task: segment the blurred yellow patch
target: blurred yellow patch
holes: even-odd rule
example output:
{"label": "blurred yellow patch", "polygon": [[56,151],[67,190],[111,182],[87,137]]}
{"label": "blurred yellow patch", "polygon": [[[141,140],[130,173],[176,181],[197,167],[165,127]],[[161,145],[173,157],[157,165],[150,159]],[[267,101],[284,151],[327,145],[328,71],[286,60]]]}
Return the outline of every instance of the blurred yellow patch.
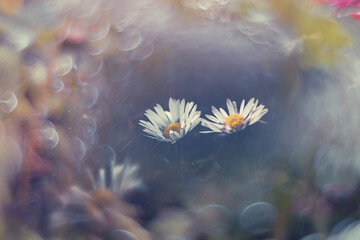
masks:
{"label": "blurred yellow patch", "polygon": [[53,30],[44,30],[40,32],[36,41],[37,43],[41,43],[49,41],[55,39],[57,36],[57,32]]}
{"label": "blurred yellow patch", "polygon": [[317,66],[326,65],[333,65],[340,56],[341,58],[340,52],[342,49],[350,45],[350,38],[336,21],[313,13],[310,8],[306,8],[306,5],[301,5],[301,3],[289,0],[267,0],[272,5],[274,10],[278,15],[283,23],[289,25],[293,30],[297,38],[303,38],[303,50],[300,61],[305,65],[313,65]]}
{"label": "blurred yellow patch", "polygon": [[236,13],[240,16],[242,17],[246,16],[252,11],[256,11],[262,8],[263,3],[261,3],[261,6],[259,3],[252,1],[235,1],[230,3],[232,9],[236,9]]}
{"label": "blurred yellow patch", "polygon": [[339,52],[345,47],[349,45],[350,41],[349,37],[345,34],[339,25],[334,21],[328,19],[320,18],[306,18],[305,18],[297,22],[297,30],[299,35],[315,36],[310,38],[309,37],[304,39],[304,50],[303,59],[306,63],[321,64],[334,64],[339,57]]}

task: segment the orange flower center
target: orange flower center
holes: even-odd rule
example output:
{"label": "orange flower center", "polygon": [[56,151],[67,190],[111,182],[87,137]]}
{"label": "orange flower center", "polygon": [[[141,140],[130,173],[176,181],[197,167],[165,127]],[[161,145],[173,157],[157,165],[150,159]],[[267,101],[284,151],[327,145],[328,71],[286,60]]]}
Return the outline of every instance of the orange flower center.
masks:
{"label": "orange flower center", "polygon": [[164,130],[163,134],[165,138],[170,139],[171,139],[170,136],[170,131],[172,131],[177,132],[180,136],[181,124],[179,123],[173,122],[175,123],[171,123],[167,125],[164,129]]}
{"label": "orange flower center", "polygon": [[224,120],[224,124],[225,124],[231,128],[231,129],[240,130],[241,127],[243,122],[245,119],[242,115],[238,114],[231,114]]}

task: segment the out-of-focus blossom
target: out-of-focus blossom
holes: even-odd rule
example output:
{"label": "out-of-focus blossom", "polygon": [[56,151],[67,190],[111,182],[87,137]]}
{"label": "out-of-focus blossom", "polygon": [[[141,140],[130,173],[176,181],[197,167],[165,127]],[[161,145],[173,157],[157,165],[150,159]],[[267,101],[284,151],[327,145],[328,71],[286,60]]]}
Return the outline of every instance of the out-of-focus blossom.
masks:
{"label": "out-of-focus blossom", "polygon": [[68,233],[74,233],[82,230],[78,228],[79,224],[89,227],[83,239],[87,239],[97,237],[103,239],[118,229],[125,230],[135,235],[140,240],[147,240],[151,239],[150,234],[137,223],[133,218],[133,211],[131,205],[118,201],[117,197],[109,190],[103,188],[95,189],[93,192],[89,193],[73,185],[68,191],[63,193],[60,197],[63,207],[51,215],[51,229],[56,237],[66,237]]}
{"label": "out-of-focus blossom", "polygon": [[358,0],[315,0],[315,2],[322,4],[329,4],[337,8],[338,9],[346,8],[351,7],[358,7],[360,5],[360,1]]}
{"label": "out-of-focus blossom", "polygon": [[341,8],[352,7],[360,7],[360,1],[358,0],[329,0],[328,3],[329,3],[337,8]]}
{"label": "out-of-focus blossom", "polygon": [[[348,10],[348,12],[344,14],[344,16],[348,16],[353,18],[355,20],[360,20],[360,1],[358,0],[316,0],[315,2],[322,4],[327,4],[332,6],[336,8],[337,11],[342,10]],[[341,13],[340,16],[342,15]]]}
{"label": "out-of-focus blossom", "polygon": [[169,111],[164,111],[162,107],[158,103],[154,108],[156,112],[149,109],[145,111],[145,116],[147,116],[150,121],[146,121],[140,120],[140,125],[144,127],[144,132],[149,134],[145,136],[164,142],[170,142],[173,144],[177,141],[183,137],[200,123],[200,118],[201,112],[197,110],[197,106],[194,102],[190,102],[185,104],[185,99],[177,100],[170,98],[169,101]]}
{"label": "out-of-focus blossom", "polygon": [[[111,177],[111,186],[109,187],[116,195],[120,197],[121,196],[133,189],[135,189],[141,186],[142,185],[142,181],[138,175],[138,171],[139,169],[138,165],[127,163],[123,163],[125,164],[117,165],[112,168]],[[106,177],[105,170],[101,169],[99,173],[99,186],[104,188],[106,185]]]}
{"label": "out-of-focus blossom", "polygon": [[[120,229],[128,231],[140,240],[147,240],[151,239],[151,235],[134,220],[136,213],[135,208],[121,199],[121,195],[143,183],[137,175],[138,166],[134,165],[119,165],[109,171],[112,176],[110,188],[106,188],[105,179],[108,177],[102,168],[99,173],[99,182],[95,183],[93,175],[89,171],[85,171],[85,177],[91,185],[86,187],[94,190],[87,190],[74,185],[59,196],[61,206],[58,210],[54,211],[51,217],[51,228],[55,235],[60,236],[66,236],[67,231],[79,231],[78,224],[82,224],[89,227],[90,231],[87,231],[87,236],[104,238],[112,234],[112,232]],[[63,228],[64,232],[61,231]]]}
{"label": "out-of-focus blossom", "polygon": [[229,134],[237,132],[242,130],[249,125],[251,125],[259,121],[268,111],[263,104],[258,105],[258,100],[255,101],[255,98],[252,98],[245,106],[245,100],[242,100],[239,110],[237,106],[236,102],[229,99],[226,100],[229,115],[225,110],[221,108],[219,110],[212,106],[212,111],[215,116],[209,115],[205,115],[210,121],[206,120],[202,120],[202,126],[208,127],[211,130],[207,131],[202,131],[202,133],[216,133]]}

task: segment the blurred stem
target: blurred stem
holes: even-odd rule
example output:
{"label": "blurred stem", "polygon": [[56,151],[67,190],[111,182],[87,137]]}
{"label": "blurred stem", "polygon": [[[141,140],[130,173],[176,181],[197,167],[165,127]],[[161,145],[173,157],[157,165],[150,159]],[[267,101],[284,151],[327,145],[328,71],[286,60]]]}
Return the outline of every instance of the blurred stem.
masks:
{"label": "blurred stem", "polygon": [[289,205],[283,207],[282,211],[278,211],[280,212],[277,224],[274,231],[274,235],[275,239],[286,239],[286,231],[289,220],[289,214],[291,210]]}
{"label": "blurred stem", "polygon": [[180,163],[179,150],[179,143],[177,143],[175,147],[175,157],[176,163]]}
{"label": "blurred stem", "polygon": [[184,165],[185,164],[183,150],[183,145],[180,141],[178,145],[179,147],[179,161],[181,165]]}

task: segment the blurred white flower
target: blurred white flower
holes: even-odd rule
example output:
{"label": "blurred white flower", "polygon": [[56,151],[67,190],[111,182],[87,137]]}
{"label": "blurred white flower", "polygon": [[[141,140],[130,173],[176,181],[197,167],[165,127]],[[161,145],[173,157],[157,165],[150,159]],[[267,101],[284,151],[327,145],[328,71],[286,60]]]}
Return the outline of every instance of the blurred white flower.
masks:
{"label": "blurred white flower", "polygon": [[[138,165],[128,163],[124,163],[124,164],[117,165],[113,167],[110,168],[112,168],[111,177],[111,182],[110,189],[115,195],[120,196],[131,190],[139,187],[142,185],[142,181],[138,175],[138,171],[139,169]],[[99,187],[101,188],[105,188],[106,186],[106,180],[105,171],[104,169],[100,169],[99,176]]]}
{"label": "blurred white flower", "polygon": [[156,112],[149,109],[145,111],[145,116],[147,116],[150,121],[146,121],[140,120],[140,125],[144,127],[144,132],[149,134],[145,136],[155,139],[159,141],[175,143],[178,140],[182,138],[190,131],[200,123],[201,119],[200,117],[201,113],[200,111],[196,111],[197,105],[192,102],[185,104],[185,99],[177,100],[170,98],[169,101],[169,111],[164,111],[162,107],[158,103],[154,108]]}
{"label": "blurred white flower", "polygon": [[202,125],[210,129],[209,131],[201,131],[201,133],[216,133],[229,134],[237,132],[242,130],[246,127],[260,121],[261,117],[267,113],[268,109],[264,108],[265,106],[261,104],[257,107],[258,101],[253,98],[245,105],[245,100],[242,100],[241,106],[238,111],[236,102],[229,99],[226,100],[229,115],[225,110],[221,108],[219,110],[212,106],[212,111],[215,116],[209,115],[205,115],[210,121],[203,119],[202,121]]}

